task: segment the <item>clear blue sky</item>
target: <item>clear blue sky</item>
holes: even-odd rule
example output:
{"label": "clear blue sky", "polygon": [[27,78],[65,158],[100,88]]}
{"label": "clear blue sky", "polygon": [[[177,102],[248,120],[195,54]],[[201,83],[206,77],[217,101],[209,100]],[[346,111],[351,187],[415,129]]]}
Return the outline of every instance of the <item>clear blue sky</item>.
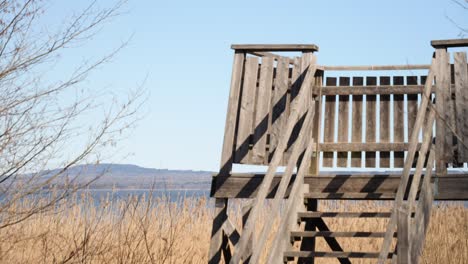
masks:
{"label": "clear blue sky", "polygon": [[[78,59],[97,57],[111,50],[133,33],[130,44],[110,63],[91,76],[87,84],[97,91],[104,87],[108,90],[122,90],[135,86],[148,75],[145,86],[151,93],[145,109],[145,116],[131,136],[119,143],[123,155],[130,152],[134,154],[124,159],[115,156],[111,162],[130,163],[146,167],[178,169],[217,170],[220,158],[232,62],[231,43],[312,43],[319,46],[318,63],[329,65],[403,64],[408,63],[429,64],[433,49],[428,43],[433,39],[457,38],[459,30],[447,19],[446,15],[466,27],[468,23],[468,12],[449,0],[431,1],[234,1],[165,1],[131,0],[124,8],[125,13],[104,26],[101,32],[88,45],[75,49],[66,60],[71,66]],[[51,6],[51,13],[63,14],[82,5],[68,1],[56,1]]]}

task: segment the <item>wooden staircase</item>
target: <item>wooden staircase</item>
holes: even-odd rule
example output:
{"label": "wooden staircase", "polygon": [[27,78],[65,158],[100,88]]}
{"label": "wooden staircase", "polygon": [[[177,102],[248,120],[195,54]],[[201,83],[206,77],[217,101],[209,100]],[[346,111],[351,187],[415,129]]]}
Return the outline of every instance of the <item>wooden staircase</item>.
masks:
{"label": "wooden staircase", "polygon": [[[450,123],[454,117],[450,77],[450,62],[446,47],[437,47],[431,65],[369,66],[364,69],[386,70],[429,69],[428,76],[421,76],[422,84],[418,85],[416,76],[407,76],[405,86],[402,77],[395,77],[391,86],[389,77],[381,76],[378,86],[376,77],[366,77],[366,86],[363,86],[363,77],[353,77],[353,85],[349,85],[349,78],[342,78],[338,87],[335,78],[327,79],[327,87],[322,87],[324,70],[362,70],[363,67],[329,67],[317,65],[314,52],[319,49],[314,45],[234,45],[235,55],[220,173],[212,179],[212,196],[216,198],[209,263],[219,263],[223,258],[225,263],[314,263],[317,258],[336,258],[341,263],[351,263],[351,259],[373,259],[378,263],[419,263],[434,199],[432,183],[434,164],[437,177],[447,176],[447,163],[468,161],[468,147],[462,143],[468,141],[467,115],[457,114],[457,120],[462,128],[455,128]],[[394,168],[400,169],[392,191],[387,191],[390,180],[376,174],[368,175],[369,185],[350,188],[353,192],[346,191],[355,179],[336,175],[330,180],[319,173],[321,152],[324,164],[333,165],[335,152],[337,167],[347,167],[348,160],[352,167],[381,168],[376,165],[376,152],[380,152],[380,165],[390,166],[390,152],[393,152]],[[388,212],[318,211],[318,202],[324,200],[393,200],[393,207]],[[332,229],[326,224],[329,218],[340,219],[344,222],[359,219],[386,219],[385,231]],[[230,221],[227,212],[228,198],[251,198],[241,231]],[[467,72],[466,53],[458,53],[455,62],[455,88],[468,97],[468,78],[462,78]],[[382,239],[377,250],[369,253],[343,248],[338,241],[341,237],[361,243],[363,239]],[[268,169],[264,174],[245,176],[233,175],[232,163],[254,165],[267,165]],[[333,142],[333,125],[336,115],[346,124],[351,115],[352,137],[348,143],[348,125],[335,127],[339,142]],[[396,142],[390,142],[389,113],[391,95],[393,95],[394,135]],[[266,199],[271,199],[271,206],[260,230],[256,228]],[[455,113],[468,113],[468,105],[461,96],[456,96]],[[269,51],[301,51],[301,57],[290,58],[271,53]],[[403,106],[407,102],[407,141],[403,136]],[[317,251],[316,242],[317,238],[324,239],[330,251]],[[321,120],[324,114],[325,142],[320,143]],[[380,119],[375,117],[377,94],[380,101]],[[468,199],[464,186],[457,195],[457,199]],[[274,236],[265,260],[264,255],[268,238]],[[363,122],[363,94],[365,96],[367,122]],[[279,215],[280,221],[277,231],[271,228]],[[376,138],[376,129],[379,125],[381,133],[380,143]],[[277,172],[279,165],[286,167],[280,176]],[[366,131],[366,142],[362,143],[362,130]],[[454,48],[468,44],[468,40],[464,40]],[[382,181],[384,187],[371,181]],[[326,104],[322,114],[322,98]],[[436,131],[435,138],[432,131],[435,125]],[[432,98],[435,91],[437,102]],[[461,178],[456,181],[464,184]]]}
{"label": "wooden staircase", "polygon": [[[305,207],[312,210],[299,211],[297,215],[298,224],[304,226],[304,230],[291,231],[290,234],[291,249],[284,252],[284,262],[287,263],[291,261],[298,261],[298,263],[312,263],[315,258],[338,258],[341,263],[351,263],[348,258],[372,258],[377,259],[379,256],[379,252],[362,252],[348,251],[340,246],[335,238],[356,238],[356,243],[361,243],[360,239],[373,238],[385,238],[385,232],[351,231],[330,230],[324,219],[329,218],[342,218],[345,220],[351,220],[357,218],[380,218],[389,219],[391,216],[391,212],[335,212],[327,211],[325,212],[313,210],[314,206],[307,206],[311,203],[317,202],[313,200],[305,199]],[[316,242],[316,238],[323,238],[332,251],[315,251],[313,246]],[[302,246],[299,248],[294,248],[294,243],[298,243]],[[389,253],[388,258],[392,257],[394,253]],[[308,249],[306,245],[313,245]],[[397,238],[395,233],[394,238]]]}

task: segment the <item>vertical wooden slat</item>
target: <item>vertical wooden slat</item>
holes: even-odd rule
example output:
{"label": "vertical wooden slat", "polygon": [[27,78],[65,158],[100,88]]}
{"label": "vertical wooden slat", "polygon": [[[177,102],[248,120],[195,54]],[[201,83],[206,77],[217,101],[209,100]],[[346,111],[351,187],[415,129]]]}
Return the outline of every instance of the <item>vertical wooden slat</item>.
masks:
{"label": "vertical wooden slat", "polygon": [[[323,141],[326,143],[331,143],[334,139],[335,128],[334,130],[335,118],[335,104],[336,96],[325,96],[324,124],[324,137]],[[322,167],[333,167],[333,152],[323,152],[323,162]],[[326,77],[326,86],[337,86],[337,77]]]}
{"label": "vertical wooden slat", "polygon": [[256,85],[258,72],[258,57],[247,57],[245,65],[244,81],[242,95],[239,117],[239,121],[237,139],[236,163],[242,163],[247,164],[250,162],[249,147],[251,140],[251,135],[253,132],[252,128],[253,124],[256,89]]}
{"label": "vertical wooden slat", "polygon": [[[362,117],[363,95],[353,95],[352,104],[352,137],[351,141],[353,142],[362,143]],[[351,167],[361,167],[362,153],[360,152],[351,152]],[[363,77],[353,77],[353,86],[363,86]]]}
{"label": "vertical wooden slat", "polygon": [[450,67],[449,56],[446,50],[442,48],[440,49],[436,49],[436,110],[439,117],[436,122],[436,171],[439,177],[446,174],[446,164],[452,156],[448,147],[449,144],[451,148],[452,138],[448,135],[452,135],[447,127],[448,122],[445,113],[448,112],[450,99],[449,95],[450,77]]}
{"label": "vertical wooden slat", "polygon": [[455,88],[456,99],[456,113],[457,133],[459,136],[457,145],[458,149],[458,162],[468,162],[468,77],[467,56],[466,52],[455,52],[454,55]]}
{"label": "vertical wooden slat", "polygon": [[[245,228],[245,225],[249,216],[252,206],[252,202],[250,201],[242,207],[242,227]],[[249,241],[249,245],[243,257],[241,258],[243,259],[242,263],[246,264],[250,263],[251,255],[252,257],[253,242],[253,238],[251,237]]]}
{"label": "vertical wooden slat", "polygon": [[239,101],[241,90],[242,78],[244,65],[245,53],[243,53],[236,51],[234,57],[233,67],[232,71],[231,84],[226,117],[225,126],[225,130],[221,158],[220,175],[228,175],[232,168],[232,163],[234,162],[235,136],[236,123],[238,118],[237,113],[238,113]]}
{"label": "vertical wooden slat", "polygon": [[[337,128],[338,136],[338,143],[348,143],[349,113],[349,101],[350,95],[339,95],[338,124],[338,130]],[[347,167],[348,152],[337,152],[337,167]],[[349,86],[350,82],[350,77],[339,77],[339,86]]]}
{"label": "vertical wooden slat", "polygon": [[208,264],[214,264],[221,263],[222,253],[222,248],[226,246],[226,242],[224,239],[223,225],[227,219],[227,199],[215,198],[215,214],[213,220],[210,245],[208,257]]}
{"label": "vertical wooden slat", "polygon": [[[394,143],[404,143],[404,95],[394,95],[393,110],[393,119]],[[404,152],[402,151],[400,152],[394,152],[394,168],[400,168],[404,166]],[[394,76],[393,79],[393,85],[404,85],[404,77],[400,76]]]}
{"label": "vertical wooden slat", "polygon": [[[291,81],[290,94],[287,106],[287,116],[289,116],[290,112],[290,106],[292,102],[297,96],[301,87],[301,78],[302,68],[301,70],[302,58],[300,57],[295,57],[294,60],[292,71]],[[292,149],[292,145],[288,145],[285,153],[284,154],[282,165],[286,165],[289,158],[291,154]],[[297,137],[297,135],[292,135],[292,137]]]}
{"label": "vertical wooden slat", "polygon": [[261,66],[259,83],[258,90],[256,97],[256,103],[255,120],[253,128],[253,139],[252,158],[251,162],[255,164],[265,164],[265,162],[268,158],[266,151],[266,143],[268,128],[270,108],[271,97],[273,77],[273,63],[274,61],[272,57],[263,57]]}
{"label": "vertical wooden slat", "polygon": [[319,173],[320,163],[319,165],[320,157],[319,155],[320,151],[320,146],[319,142],[321,130],[322,103],[321,96],[321,89],[323,81],[323,71],[317,71],[314,79],[315,83],[314,84],[314,88],[319,88],[311,90],[312,94],[311,98],[315,101],[315,106],[314,113],[315,113],[313,121],[312,136],[312,140],[317,143],[312,156],[309,169],[309,175],[318,175]]}
{"label": "vertical wooden slat", "polygon": [[410,216],[409,209],[407,203],[403,203],[398,210],[398,216],[397,237],[398,241],[397,246],[397,259],[398,259],[397,263],[402,264],[410,264],[410,235],[409,237],[410,231]]}
{"label": "vertical wooden slat", "polygon": [[288,89],[289,65],[289,59],[285,57],[279,58],[276,70],[275,87],[273,92],[272,111],[272,121],[271,119],[272,126],[270,136],[269,162],[273,156],[277,146],[281,133],[282,128],[286,125],[287,117],[288,114],[287,109],[289,96]]}
{"label": "vertical wooden slat", "polygon": [[[391,115],[390,106],[390,95],[380,95],[380,113],[379,111],[380,117],[380,131],[379,138],[381,143],[386,143],[390,142],[390,113]],[[380,152],[380,160],[379,158],[381,168],[390,168],[390,152]],[[380,85],[390,85],[390,77],[386,76],[382,76],[380,79]]]}
{"label": "vertical wooden slat", "polygon": [[[408,131],[408,135],[411,135],[411,133],[413,129],[417,114],[418,106],[418,102],[417,104],[418,99],[418,95],[416,94],[408,94],[407,97],[407,101]],[[407,76],[407,85],[418,85],[418,77],[416,76]]]}
{"label": "vertical wooden slat", "polygon": [[[376,95],[367,95],[366,98],[366,142],[369,143],[376,142],[376,102]],[[365,155],[366,155],[365,166],[367,168],[376,168],[376,152],[366,152]],[[377,77],[366,77],[366,85],[377,85]]]}

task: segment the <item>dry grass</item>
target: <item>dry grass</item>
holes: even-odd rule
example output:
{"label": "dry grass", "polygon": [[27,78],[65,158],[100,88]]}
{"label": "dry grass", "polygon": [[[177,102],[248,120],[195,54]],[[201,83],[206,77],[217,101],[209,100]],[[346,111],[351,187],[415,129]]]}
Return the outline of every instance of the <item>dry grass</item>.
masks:
{"label": "dry grass", "polygon": [[[141,199],[134,197],[116,200],[109,197],[98,204],[88,196],[70,198],[58,205],[53,211],[37,215],[24,222],[0,230],[0,263],[206,263],[213,211],[208,201],[203,198],[189,198],[177,203],[170,202],[167,198],[145,197]],[[451,204],[434,208],[422,263],[468,263],[468,210],[461,204]],[[376,231],[385,229],[385,220],[333,219],[326,221],[330,228],[337,231]],[[360,203],[345,202],[341,203],[321,203],[321,210],[354,211],[373,211],[377,210],[388,211],[390,203],[358,202]],[[345,250],[376,251],[382,239],[357,238],[353,240],[340,239]],[[234,204],[230,209],[230,214],[236,218],[235,222],[240,226],[240,210],[242,202]],[[16,205],[18,211],[25,207],[31,206],[32,202],[26,200]],[[326,244],[320,240],[317,245],[320,250],[328,250]],[[332,259],[322,259],[319,263],[339,263]]]}

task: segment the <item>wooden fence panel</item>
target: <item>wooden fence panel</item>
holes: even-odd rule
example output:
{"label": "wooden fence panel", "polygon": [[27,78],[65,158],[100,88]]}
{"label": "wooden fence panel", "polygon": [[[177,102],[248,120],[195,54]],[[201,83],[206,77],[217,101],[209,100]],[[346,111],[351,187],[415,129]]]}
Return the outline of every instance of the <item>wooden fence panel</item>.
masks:
{"label": "wooden fence panel", "polygon": [[[400,143],[404,142],[404,95],[393,95],[394,100],[393,101],[393,129],[394,133],[393,142]],[[394,152],[394,168],[402,168],[404,165],[404,152],[397,151],[399,152]],[[404,85],[404,77],[400,76],[393,76],[393,85]]]}
{"label": "wooden fence panel", "polygon": [[[362,115],[363,95],[353,95],[352,104],[352,136],[351,141],[354,143],[362,143]],[[351,152],[351,167],[361,167],[362,153],[360,152]],[[363,77],[353,77],[353,86],[363,86]]]}
{"label": "wooden fence panel", "polygon": [[[325,96],[324,125],[324,137],[323,142],[327,142],[329,143],[334,142],[335,124],[335,114],[336,96],[331,95],[329,96]],[[333,152],[323,152],[323,160],[322,167],[333,167]],[[326,77],[326,86],[336,86],[337,82],[337,77]]]}
{"label": "wooden fence panel", "polygon": [[[302,72],[301,67],[302,61],[301,57],[295,57],[294,60],[293,67],[291,75],[291,79],[290,96],[288,106],[290,106],[292,102],[296,97],[298,94],[301,87],[302,82],[301,77]],[[286,165],[288,161],[292,151],[293,145],[288,143],[288,145],[285,153],[283,157],[283,162],[281,164]],[[290,138],[297,138],[297,133],[293,133]],[[288,109],[288,117],[289,115],[290,109],[289,111]]]}
{"label": "wooden fence panel", "polygon": [[[339,95],[339,103],[338,108],[339,106],[338,119],[338,130],[337,128],[338,136],[338,143],[347,143],[348,141],[349,114],[349,101],[350,95]],[[347,167],[348,153],[346,152],[337,152],[337,167]],[[350,77],[339,77],[339,86],[349,86],[350,82]]]}
{"label": "wooden fence panel", "polygon": [[[377,110],[376,109],[376,95],[366,95],[366,143],[372,143],[376,142],[376,126],[377,122],[376,115]],[[368,168],[376,168],[376,152],[366,152],[365,167]],[[377,85],[377,77],[366,77],[366,85]]]}
{"label": "wooden fence panel", "polygon": [[[390,117],[391,113],[390,108],[390,99],[391,99],[390,95],[380,95],[380,113],[379,111],[380,117],[380,126],[379,143],[386,143],[390,142]],[[385,152],[381,151],[379,160],[380,162],[380,168],[390,168],[390,152]],[[390,77],[386,76],[380,76],[380,85],[390,85]]]}

